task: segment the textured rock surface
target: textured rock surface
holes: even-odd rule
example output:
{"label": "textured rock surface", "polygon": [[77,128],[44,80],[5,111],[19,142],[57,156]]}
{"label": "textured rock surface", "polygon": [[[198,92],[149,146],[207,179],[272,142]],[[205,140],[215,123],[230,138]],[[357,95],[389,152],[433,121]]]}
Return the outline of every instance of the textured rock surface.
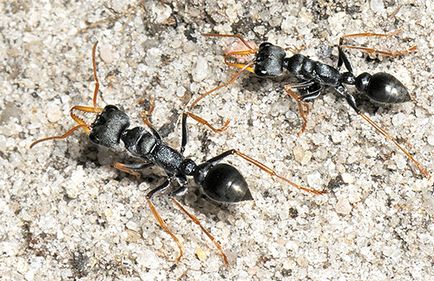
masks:
{"label": "textured rock surface", "polygon": [[190,145],[185,153],[199,162],[230,148],[236,148],[272,167],[295,182],[329,190],[327,195],[315,196],[297,191],[236,157],[228,159],[246,175],[256,202],[223,207],[208,202],[194,188],[181,200],[221,242],[232,264],[225,268],[219,255],[201,231],[171,204],[164,195],[157,197],[154,202],[186,248],[185,255],[176,268],[171,268],[177,252],[175,243],[158,227],[146,205],[145,193],[157,183],[158,169],[149,170],[140,180],[119,172],[109,164],[129,157],[90,145],[84,134],[76,133],[65,141],[44,142],[29,150],[30,143],[38,138],[62,133],[74,125],[67,112],[72,105],[90,105],[93,88],[91,46],[98,40],[98,73],[102,84],[99,105],[117,104],[123,107],[136,125],[140,125],[140,100],[157,99],[153,122],[170,144],[179,145],[179,116],[190,100],[228,78],[232,72],[223,63],[222,54],[229,40],[204,38],[202,32],[239,33],[258,43],[265,40],[283,46],[300,48],[303,54],[333,65],[337,62],[335,45],[342,34],[366,31],[383,32],[401,29],[401,36],[383,40],[372,38],[358,42],[383,49],[398,49],[417,44],[418,52],[408,56],[390,59],[368,59],[356,50],[349,55],[356,73],[385,71],[395,75],[408,87],[414,98],[413,102],[384,108],[362,103],[362,108],[414,153],[416,158],[433,173],[434,129],[433,85],[434,11],[432,1],[351,1],[351,5],[344,1],[295,1],[284,4],[274,1],[225,1],[192,2],[153,1],[124,5],[124,1],[3,1],[1,5],[1,45],[0,152],[0,275],[6,280],[64,280],[78,278],[85,280],[175,280],[214,280],[222,278],[233,280],[425,280],[433,277],[434,209],[433,182],[424,178],[406,158],[350,110],[347,104],[329,90],[313,104],[306,133],[296,138],[300,124],[295,103],[283,93],[284,80],[262,80],[246,74],[231,87],[221,90],[218,96],[204,100],[193,112],[217,124],[226,116],[233,121],[227,133],[215,134],[190,121]]}

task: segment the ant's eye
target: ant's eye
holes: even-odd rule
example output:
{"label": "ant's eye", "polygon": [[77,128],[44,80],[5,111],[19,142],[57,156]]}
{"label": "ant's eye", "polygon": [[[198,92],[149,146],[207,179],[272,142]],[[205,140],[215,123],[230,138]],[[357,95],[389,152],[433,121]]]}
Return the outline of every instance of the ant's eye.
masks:
{"label": "ant's eye", "polygon": [[91,140],[91,142],[98,144],[100,140],[99,137],[92,133],[89,135],[89,139]]}

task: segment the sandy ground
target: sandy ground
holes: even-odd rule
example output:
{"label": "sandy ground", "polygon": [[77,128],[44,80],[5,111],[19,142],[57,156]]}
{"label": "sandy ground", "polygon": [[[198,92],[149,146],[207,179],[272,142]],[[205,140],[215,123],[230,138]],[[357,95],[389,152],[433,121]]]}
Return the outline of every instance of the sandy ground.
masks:
{"label": "sandy ground", "polygon": [[299,48],[301,53],[332,65],[337,63],[336,45],[340,35],[364,31],[379,32],[402,30],[400,36],[382,40],[372,38],[356,42],[383,49],[404,49],[416,43],[418,52],[393,59],[369,58],[355,50],[349,56],[356,73],[386,71],[398,77],[410,90],[415,101],[384,107],[370,104],[365,98],[358,98],[362,108],[371,118],[390,131],[432,174],[434,145],[433,87],[434,7],[432,1],[352,1],[349,6],[346,1],[293,1],[200,1],[160,1],[136,2],[126,5],[119,1],[28,1],[4,1],[0,4],[1,70],[0,127],[1,156],[0,197],[0,280],[217,280],[434,280],[434,208],[433,181],[425,178],[405,156],[354,113],[345,102],[329,89],[312,104],[307,131],[299,139],[296,134],[301,125],[295,104],[282,90],[288,79],[271,80],[245,75],[231,87],[221,90],[218,96],[204,100],[193,112],[219,125],[223,117],[231,118],[231,126],[225,133],[217,134],[194,122],[189,123],[190,139],[186,154],[199,163],[230,148],[239,149],[297,183],[328,191],[326,195],[318,196],[298,191],[237,157],[227,158],[246,178],[256,201],[222,207],[205,199],[193,184],[187,195],[180,199],[220,241],[230,261],[230,267],[225,267],[219,254],[200,229],[175,208],[164,194],[154,199],[163,217],[185,246],[185,255],[177,267],[173,266],[178,251],[174,242],[158,225],[146,205],[145,194],[160,182],[158,169],[146,170],[139,179],[116,170],[110,164],[114,161],[129,161],[128,155],[99,148],[91,144],[84,133],[76,133],[66,140],[42,143],[29,150],[31,142],[42,137],[61,134],[74,125],[67,113],[72,105],[90,105],[93,88],[91,47],[98,40],[97,58],[101,89],[98,105],[114,104],[121,106],[130,116],[134,126],[142,125],[138,114],[144,107],[140,102],[154,96],[156,101],[153,122],[168,143],[178,148],[180,136],[180,115],[193,98],[228,78],[232,72],[223,62],[222,55],[229,41],[202,37],[202,32],[239,33],[258,43],[266,40],[281,46]]}

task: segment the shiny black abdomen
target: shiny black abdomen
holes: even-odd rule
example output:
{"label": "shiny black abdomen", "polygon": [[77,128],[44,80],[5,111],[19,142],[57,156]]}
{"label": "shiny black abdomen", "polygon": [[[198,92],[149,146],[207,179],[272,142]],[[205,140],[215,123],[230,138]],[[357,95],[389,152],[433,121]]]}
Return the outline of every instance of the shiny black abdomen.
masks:
{"label": "shiny black abdomen", "polygon": [[369,85],[367,88],[366,93],[369,98],[376,102],[383,103],[399,103],[408,101],[412,100],[405,86],[396,78],[388,73],[381,72],[375,74],[370,78]]}
{"label": "shiny black abdomen", "polygon": [[252,200],[252,196],[248,188],[248,185],[244,178],[238,170],[232,166],[227,164],[216,164],[210,168],[201,184],[202,192],[213,201],[225,203],[233,203],[248,200]]}

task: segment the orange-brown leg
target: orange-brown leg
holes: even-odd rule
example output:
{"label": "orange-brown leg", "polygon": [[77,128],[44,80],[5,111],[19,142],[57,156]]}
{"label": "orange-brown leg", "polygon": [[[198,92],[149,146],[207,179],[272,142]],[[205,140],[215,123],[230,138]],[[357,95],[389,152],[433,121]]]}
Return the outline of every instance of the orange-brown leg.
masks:
{"label": "orange-brown leg", "polygon": [[149,109],[145,111],[146,115],[147,115],[148,119],[150,119],[155,108],[155,98],[154,96],[150,96],[149,103]]}
{"label": "orange-brown leg", "polygon": [[154,127],[153,126],[149,118],[151,116],[149,116],[147,111],[144,111],[140,113],[142,120],[144,124],[148,127],[154,132],[158,134]]}
{"label": "orange-brown leg", "polygon": [[230,79],[222,84],[206,92],[200,96],[195,100],[193,102],[190,106],[189,108],[191,109],[197,105],[202,99],[216,91],[224,87],[228,86],[234,82],[241,74],[243,72],[248,68],[251,67],[251,64],[246,64],[246,65],[233,75],[232,75]]}
{"label": "orange-brown leg", "polygon": [[289,51],[294,54],[297,54],[300,53],[304,48],[305,50],[305,46],[303,44],[302,46],[296,47],[295,46],[287,47],[284,48],[285,51]]}
{"label": "orange-brown leg", "polygon": [[[140,115],[144,124],[150,127],[152,127],[151,119],[153,111],[154,111],[155,107],[155,97],[153,96],[151,96],[149,100],[149,108],[144,110],[140,113]],[[143,104],[146,102],[143,100],[139,103]]]}
{"label": "orange-brown leg", "polygon": [[284,181],[294,187],[300,190],[318,195],[324,194],[327,191],[313,189],[311,188],[304,187],[300,185],[295,183],[288,179],[276,173],[275,171],[264,164],[250,157],[236,149],[232,149],[214,158],[209,160],[210,162],[217,161],[229,155],[234,154],[240,157],[256,166],[270,175],[278,178]]}
{"label": "orange-brown leg", "polygon": [[211,37],[221,37],[232,38],[236,38],[240,40],[248,49],[253,50],[254,50],[242,36],[238,34],[222,34],[206,33],[201,34],[204,36]]}
{"label": "orange-brown leg", "polygon": [[255,55],[257,53],[257,49],[248,49],[250,50],[232,51],[226,52],[224,55],[225,59],[232,58],[242,57],[244,56]]}
{"label": "orange-brown leg", "polygon": [[179,262],[183,255],[184,251],[182,243],[179,240],[171,231],[168,226],[160,215],[150,198],[147,198],[147,202],[150,209],[154,217],[157,221],[160,226],[176,243],[178,247],[179,251],[179,253],[175,261],[177,263]]}
{"label": "orange-brown leg", "polygon": [[431,176],[427,169],[422,166],[410,153],[397,142],[394,138],[390,136],[388,132],[383,129],[366,115],[360,112],[357,114],[360,116],[368,123],[387,139],[393,142],[406,156],[411,162],[413,162],[420,171],[426,178],[430,179],[432,177]]}
{"label": "orange-brown leg", "polygon": [[198,122],[206,126],[214,132],[219,133],[224,131],[227,129],[230,122],[229,119],[226,119],[222,127],[215,128],[207,121],[201,117],[190,112],[185,112],[188,116],[192,118]]}
{"label": "orange-brown leg", "polygon": [[132,175],[136,177],[140,177],[140,173],[139,173],[128,167],[124,164],[119,162],[115,162],[113,166],[117,169],[121,171]]}
{"label": "orange-brown leg", "polygon": [[381,55],[385,57],[395,57],[409,54],[417,50],[417,46],[415,45],[403,50],[393,51],[388,51],[380,50],[373,48],[366,47],[360,46],[344,45],[340,45],[341,48],[352,49],[354,49],[359,50],[372,56],[377,55]]}
{"label": "orange-brown leg", "polygon": [[196,224],[197,224],[206,235],[213,243],[218,250],[223,259],[225,265],[228,266],[229,264],[228,259],[219,243],[215,238],[200,222],[197,218],[197,217],[192,214],[177,200],[173,197],[171,199],[179,209],[183,212]]}
{"label": "orange-brown leg", "polygon": [[307,116],[309,113],[309,105],[301,100],[300,96],[296,94],[298,93],[293,92],[290,85],[286,85],[288,86],[285,86],[285,90],[288,96],[289,96],[295,100],[297,104],[298,109],[300,116],[302,119],[302,126],[298,133],[296,134],[299,136],[304,132],[307,126]]}
{"label": "orange-brown leg", "polygon": [[390,37],[396,35],[402,31],[398,30],[383,34],[373,33],[360,33],[343,35],[339,40],[339,47],[341,48],[354,49],[359,50],[366,53],[370,55],[381,55],[387,57],[394,57],[408,54],[417,50],[417,46],[415,45],[403,50],[394,51],[390,51],[378,50],[374,48],[359,46],[347,45],[343,44],[344,40],[348,38],[365,37],[386,37],[384,38]]}
{"label": "orange-brown leg", "polygon": [[93,99],[93,107],[87,106],[73,106],[70,110],[70,116],[78,125],[72,128],[62,135],[58,136],[53,136],[40,139],[32,143],[29,148],[31,148],[38,143],[49,140],[64,139],[71,135],[75,131],[80,128],[84,130],[86,134],[90,134],[90,127],[81,117],[77,116],[74,112],[75,110],[83,112],[97,113],[101,113],[102,109],[96,106],[97,95],[99,87],[99,83],[96,70],[96,50],[97,42],[93,45],[92,52],[93,74],[94,75],[95,85]]}

